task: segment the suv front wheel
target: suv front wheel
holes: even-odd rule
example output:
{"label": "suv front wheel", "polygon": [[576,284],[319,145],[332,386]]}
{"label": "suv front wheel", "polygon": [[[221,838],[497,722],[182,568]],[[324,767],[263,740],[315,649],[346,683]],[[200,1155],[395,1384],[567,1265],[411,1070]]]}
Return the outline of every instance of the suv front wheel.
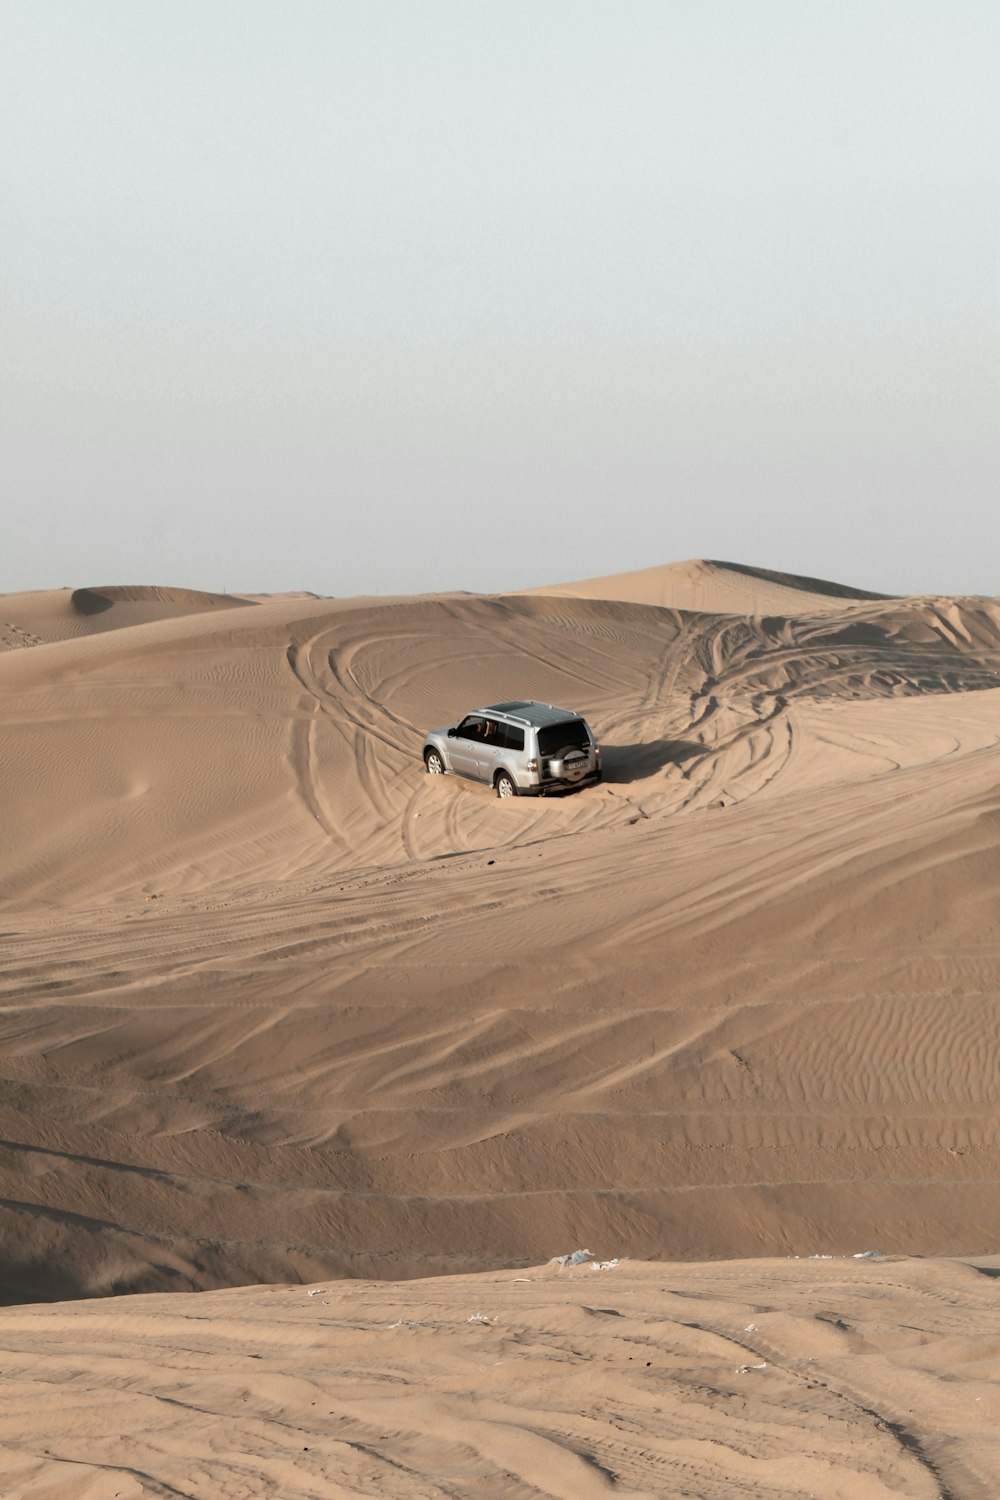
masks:
{"label": "suv front wheel", "polygon": [[510,774],[502,771],[496,775],[494,784],[498,798],[516,797],[518,793],[518,788]]}

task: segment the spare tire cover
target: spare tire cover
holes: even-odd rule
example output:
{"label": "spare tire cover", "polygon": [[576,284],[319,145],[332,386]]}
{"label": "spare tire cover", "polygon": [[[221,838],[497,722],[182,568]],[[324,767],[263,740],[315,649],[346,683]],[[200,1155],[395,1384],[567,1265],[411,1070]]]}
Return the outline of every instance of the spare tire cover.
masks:
{"label": "spare tire cover", "polygon": [[588,757],[575,747],[565,747],[560,753],[549,762],[550,773],[557,778],[571,780],[579,780],[586,774],[588,767]]}

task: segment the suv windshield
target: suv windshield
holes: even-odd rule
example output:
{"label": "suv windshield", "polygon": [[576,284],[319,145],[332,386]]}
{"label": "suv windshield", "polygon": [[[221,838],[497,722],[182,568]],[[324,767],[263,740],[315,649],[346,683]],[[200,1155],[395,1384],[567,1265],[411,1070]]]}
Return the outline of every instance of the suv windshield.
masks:
{"label": "suv windshield", "polygon": [[539,753],[544,756],[551,756],[563,749],[571,747],[582,750],[589,750],[590,742],[585,722],[577,718],[538,729],[538,743]]}

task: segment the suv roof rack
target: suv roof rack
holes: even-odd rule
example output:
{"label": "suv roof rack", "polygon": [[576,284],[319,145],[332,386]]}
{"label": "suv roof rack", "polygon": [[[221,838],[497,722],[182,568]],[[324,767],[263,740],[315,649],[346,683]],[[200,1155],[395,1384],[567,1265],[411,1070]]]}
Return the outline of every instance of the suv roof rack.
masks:
{"label": "suv roof rack", "polygon": [[499,713],[511,719],[537,727],[542,727],[578,717],[577,711],[535,700],[515,700],[510,702],[488,705],[475,712],[488,713]]}

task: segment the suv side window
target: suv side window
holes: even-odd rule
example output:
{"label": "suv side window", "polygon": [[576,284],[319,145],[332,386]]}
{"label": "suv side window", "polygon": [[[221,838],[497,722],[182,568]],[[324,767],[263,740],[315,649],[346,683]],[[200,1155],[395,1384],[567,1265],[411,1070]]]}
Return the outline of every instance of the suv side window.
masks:
{"label": "suv side window", "polygon": [[523,751],[525,743],[524,729],[509,725],[498,725],[502,738],[501,742],[504,748],[517,751]]}
{"label": "suv side window", "polygon": [[484,738],[485,720],[475,715],[470,715],[459,724],[456,731],[457,737],[474,742],[481,742]]}

